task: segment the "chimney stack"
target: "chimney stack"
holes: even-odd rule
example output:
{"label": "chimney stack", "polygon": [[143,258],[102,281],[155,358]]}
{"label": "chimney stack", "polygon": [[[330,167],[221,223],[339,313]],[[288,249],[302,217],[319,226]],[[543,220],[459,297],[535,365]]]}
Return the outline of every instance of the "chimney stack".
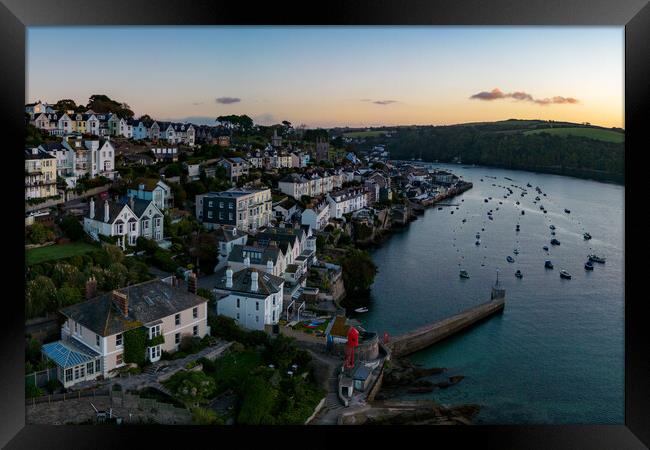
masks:
{"label": "chimney stack", "polygon": [[232,288],[233,284],[233,271],[229,266],[228,269],[226,271],[226,287],[228,288]]}
{"label": "chimney stack", "polygon": [[191,272],[188,277],[188,290],[190,293],[197,294],[197,275],[193,272]]}
{"label": "chimney stack", "polygon": [[250,267],[250,259],[247,255],[244,259],[244,263],[245,267]]}
{"label": "chimney stack", "polygon": [[108,199],[106,199],[104,205],[104,222],[109,222],[110,216],[110,212]]}
{"label": "chimney stack", "polygon": [[112,296],[113,300],[124,316],[128,318],[128,297],[127,295],[116,290],[112,291]]}
{"label": "chimney stack", "polygon": [[255,292],[258,291],[258,275],[257,271],[251,271],[251,291]]}
{"label": "chimney stack", "polygon": [[90,219],[94,219],[95,215],[95,204],[93,196],[92,198],[91,196],[89,205],[90,209],[89,215]]}
{"label": "chimney stack", "polygon": [[269,259],[267,262],[267,271],[269,274],[273,274],[273,269],[274,265],[273,261]]}
{"label": "chimney stack", "polygon": [[93,298],[96,296],[97,288],[97,282],[94,277],[90,277],[86,282],[85,293],[86,300]]}

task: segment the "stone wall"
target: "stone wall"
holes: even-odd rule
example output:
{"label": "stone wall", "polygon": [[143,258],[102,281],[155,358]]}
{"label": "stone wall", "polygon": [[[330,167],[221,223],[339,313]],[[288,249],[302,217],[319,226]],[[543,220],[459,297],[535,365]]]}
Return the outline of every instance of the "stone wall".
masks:
{"label": "stone wall", "polygon": [[493,314],[502,310],[505,304],[505,298],[484,303],[447,319],[422,327],[412,332],[395,337],[388,345],[391,351],[394,356],[404,356],[427,347]]}

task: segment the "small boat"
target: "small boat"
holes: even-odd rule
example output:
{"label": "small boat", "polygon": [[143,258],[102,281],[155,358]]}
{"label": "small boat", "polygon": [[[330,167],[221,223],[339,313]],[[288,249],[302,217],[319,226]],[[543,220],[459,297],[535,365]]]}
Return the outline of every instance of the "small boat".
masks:
{"label": "small boat", "polygon": [[545,208],[543,211],[544,214],[547,214],[548,212]]}
{"label": "small boat", "polygon": [[483,229],[482,227],[481,231],[485,231],[484,227]]}
{"label": "small boat", "polygon": [[480,233],[477,233],[476,235],[476,239],[480,239]]}
{"label": "small boat", "polygon": [[493,218],[490,214],[489,219],[492,220],[493,220]]}
{"label": "small boat", "polygon": [[442,207],[438,207],[438,210],[442,210],[443,208]]}
{"label": "small boat", "polygon": [[588,270],[592,270],[594,269],[593,264],[591,261],[587,261],[585,264],[585,269]]}
{"label": "small boat", "polygon": [[565,213],[569,214],[570,212],[570,210],[565,208],[564,211]]}
{"label": "small boat", "polygon": [[475,245],[478,246],[480,245],[480,240],[476,240]]}
{"label": "small boat", "polygon": [[522,210],[521,213],[521,215],[525,215],[525,211]]}
{"label": "small boat", "polygon": [[545,245],[544,247],[543,245],[543,249],[546,251],[550,250],[549,249],[549,247]]}
{"label": "small boat", "polygon": [[588,257],[589,261],[594,262],[601,263],[605,263],[606,259],[604,257],[600,257],[594,254],[589,254]]}
{"label": "small boat", "polygon": [[517,200],[516,205],[519,205],[521,203],[518,201]]}
{"label": "small boat", "polygon": [[504,203],[501,201],[499,201],[499,204],[501,205]]}
{"label": "small boat", "polygon": [[544,206],[542,205],[540,205],[540,210],[544,210]]}
{"label": "small boat", "polygon": [[464,219],[463,218],[462,223],[465,223],[466,221],[466,219]]}
{"label": "small boat", "polygon": [[549,242],[553,245],[560,245],[560,241],[558,241],[558,240],[554,238]]}
{"label": "small boat", "polygon": [[569,272],[564,269],[563,268],[560,272],[560,277],[563,278],[567,279],[571,279],[571,274],[570,276]]}
{"label": "small boat", "polygon": [[451,211],[451,214],[454,214],[454,211]]}
{"label": "small boat", "polygon": [[513,252],[515,255],[518,255],[519,253],[518,249],[514,249]]}
{"label": "small boat", "polygon": [[482,183],[484,181],[482,177],[480,180]]}
{"label": "small boat", "polygon": [[547,196],[546,193],[541,194],[546,197]]}
{"label": "small boat", "polygon": [[460,278],[470,278],[468,272],[465,270],[460,270]]}
{"label": "small boat", "polygon": [[488,197],[489,200],[492,200],[492,197]]}
{"label": "small boat", "polygon": [[515,277],[519,278],[523,278],[523,275],[520,270],[517,270],[515,273]]}
{"label": "small boat", "polygon": [[367,309],[364,305],[363,307],[355,309],[354,312],[361,313],[369,312],[368,311],[368,307]]}
{"label": "small boat", "polygon": [[553,269],[554,266],[553,265],[551,261],[550,260],[546,260],[545,263],[545,268],[549,269]]}
{"label": "small boat", "polygon": [[592,237],[589,233],[585,232],[583,235],[583,238],[586,240],[590,240]]}
{"label": "small boat", "polygon": [[487,203],[488,201],[488,199],[484,199],[484,202]]}
{"label": "small boat", "polygon": [[511,256],[507,256],[506,260],[510,263],[514,263],[515,261],[513,257]]}
{"label": "small boat", "polygon": [[549,227],[551,230],[555,230],[556,229],[554,225],[550,225]]}
{"label": "small boat", "polygon": [[533,186],[529,183],[528,182],[526,186],[530,188],[531,187]]}
{"label": "small boat", "polygon": [[535,198],[536,201],[539,201],[540,199],[539,195],[538,197],[537,195]]}

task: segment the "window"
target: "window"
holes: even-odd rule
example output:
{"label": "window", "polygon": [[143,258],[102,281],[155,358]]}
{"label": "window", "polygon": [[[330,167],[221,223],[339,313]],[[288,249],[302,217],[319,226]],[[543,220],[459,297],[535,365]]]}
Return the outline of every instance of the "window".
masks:
{"label": "window", "polygon": [[120,365],[123,364],[123,353],[121,353],[116,355],[116,365]]}
{"label": "window", "polygon": [[100,372],[101,368],[101,362],[98,358],[96,361],[95,359],[95,372]]}
{"label": "window", "polygon": [[259,321],[259,316],[256,316],[256,323],[260,322]]}
{"label": "window", "polygon": [[136,230],[136,222],[131,222],[130,225],[130,230],[131,232],[135,232]]}
{"label": "window", "polygon": [[233,220],[233,213],[229,213],[229,220]]}
{"label": "window", "polygon": [[118,234],[122,234],[123,232],[123,224],[118,224],[117,227],[117,232]]}
{"label": "window", "polygon": [[73,373],[72,368],[67,368],[69,369],[65,369],[65,381],[68,382],[73,380]]}
{"label": "window", "polygon": [[94,363],[92,362],[88,362],[86,366],[86,370],[89,376],[90,375],[94,373]]}
{"label": "window", "polygon": [[213,205],[213,201],[209,201],[208,204],[209,207],[212,207]]}
{"label": "window", "polygon": [[238,314],[236,316],[238,321],[240,318],[240,313],[236,313]]}
{"label": "window", "polygon": [[224,203],[223,202],[219,202],[219,208],[223,208],[224,207]]}
{"label": "window", "polygon": [[259,311],[259,302],[256,302],[256,310]]}
{"label": "window", "polygon": [[193,328],[193,334],[194,336],[198,336],[199,332],[198,327],[198,325],[195,325]]}
{"label": "window", "polygon": [[274,306],[276,305],[276,300],[275,295],[272,300],[273,307]]}
{"label": "window", "polygon": [[100,344],[100,336],[98,335],[96,335],[96,346],[98,346],[99,348]]}
{"label": "window", "polygon": [[74,380],[79,379],[80,374],[79,370],[79,366],[75,367],[74,368]]}
{"label": "window", "polygon": [[116,346],[122,346],[123,344],[123,335],[121,334],[117,334],[115,340],[116,338]]}
{"label": "window", "polygon": [[156,218],[155,221],[155,225],[156,227],[160,227],[161,222],[160,221],[161,219],[160,218]]}
{"label": "window", "polygon": [[275,321],[275,311],[273,311],[272,314],[272,321]]}
{"label": "window", "polygon": [[160,325],[156,325],[150,328],[150,338],[152,339],[157,336],[161,334],[160,327]]}
{"label": "window", "polygon": [[175,336],[175,344],[179,344],[181,339],[181,337],[180,333],[176,333]]}
{"label": "window", "polygon": [[233,203],[229,203],[228,207],[229,209],[233,209]]}
{"label": "window", "polygon": [[74,330],[76,334],[79,334],[79,325],[76,321],[75,323]]}
{"label": "window", "polygon": [[238,297],[236,301],[237,307],[238,309],[240,306],[240,300]]}
{"label": "window", "polygon": [[193,318],[198,318],[198,307],[194,307],[196,308],[193,308],[192,315],[193,313]]}
{"label": "window", "polygon": [[180,325],[181,321],[181,316],[180,314],[176,314],[175,317],[175,325]]}

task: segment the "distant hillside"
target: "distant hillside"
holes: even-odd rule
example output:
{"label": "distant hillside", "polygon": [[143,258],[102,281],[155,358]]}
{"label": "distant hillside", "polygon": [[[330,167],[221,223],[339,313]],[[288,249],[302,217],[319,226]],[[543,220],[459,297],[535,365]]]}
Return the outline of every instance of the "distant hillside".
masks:
{"label": "distant hillside", "polygon": [[[507,121],[471,123],[445,126],[411,126],[374,128],[370,131],[391,131],[390,137],[366,133],[363,143],[356,144],[356,149],[365,150],[379,144],[386,144],[392,159],[406,159],[421,158],[425,161],[451,162],[458,157],[465,163],[560,174],[622,183],[624,179],[624,134],[622,130],[605,128],[566,122],[558,122],[535,120],[518,120],[512,119]],[[347,128],[346,133],[355,132]]]}
{"label": "distant hillside", "polygon": [[624,133],[607,129],[579,127],[567,127],[565,128],[550,128],[525,131],[524,134],[547,133],[559,136],[566,136],[568,135],[577,136],[609,142],[620,143],[624,142]]}

